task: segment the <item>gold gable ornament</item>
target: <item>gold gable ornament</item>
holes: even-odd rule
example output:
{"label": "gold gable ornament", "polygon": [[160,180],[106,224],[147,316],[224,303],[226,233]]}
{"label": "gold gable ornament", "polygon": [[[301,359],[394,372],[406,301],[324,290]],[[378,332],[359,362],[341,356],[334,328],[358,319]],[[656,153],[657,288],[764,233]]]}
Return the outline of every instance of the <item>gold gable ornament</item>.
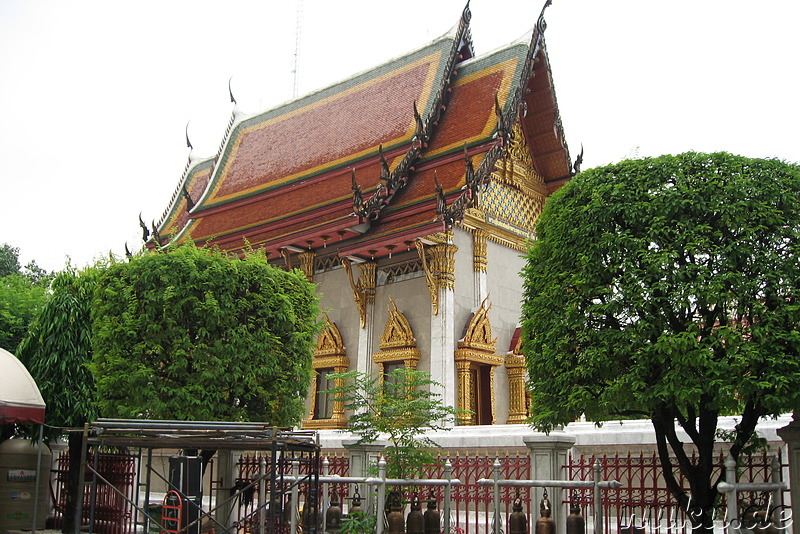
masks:
{"label": "gold gable ornament", "polygon": [[309,282],[313,282],[314,273],[315,253],[310,250],[308,251],[301,252],[298,256],[300,264],[299,267],[306,277]]}
{"label": "gold gable ornament", "polygon": [[374,303],[376,287],[376,272],[377,264],[374,262],[366,262],[358,264],[361,274],[357,282],[353,280],[351,261],[347,258],[342,258],[341,261],[352,289],[355,303],[359,313],[360,325],[362,329],[366,327],[366,318],[368,305]]}
{"label": "gold gable ornament", "polygon": [[421,239],[415,240],[415,246],[421,261],[432,304],[433,315],[438,315],[439,309],[439,289],[454,289],[455,277],[455,254],[459,248],[452,244],[452,231],[448,231],[443,234],[436,234],[427,237],[437,243],[426,249]]}

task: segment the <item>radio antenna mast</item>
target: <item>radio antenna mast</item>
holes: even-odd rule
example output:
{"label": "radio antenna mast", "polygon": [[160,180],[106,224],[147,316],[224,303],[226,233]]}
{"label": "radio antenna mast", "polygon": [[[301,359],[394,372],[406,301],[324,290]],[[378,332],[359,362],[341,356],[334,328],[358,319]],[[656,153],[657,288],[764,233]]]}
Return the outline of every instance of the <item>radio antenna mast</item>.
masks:
{"label": "radio antenna mast", "polygon": [[298,95],[298,81],[299,59],[303,10],[303,0],[297,0],[296,24],[295,35],[295,47],[293,60],[292,79],[293,77],[292,98],[295,99]]}

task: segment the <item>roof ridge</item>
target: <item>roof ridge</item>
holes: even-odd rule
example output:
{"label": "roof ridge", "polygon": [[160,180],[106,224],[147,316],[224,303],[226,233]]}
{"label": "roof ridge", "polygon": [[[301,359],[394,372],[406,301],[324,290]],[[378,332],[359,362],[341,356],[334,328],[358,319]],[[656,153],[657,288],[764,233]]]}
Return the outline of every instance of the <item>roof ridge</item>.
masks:
{"label": "roof ridge", "polygon": [[205,190],[196,201],[192,199],[186,187],[187,178],[191,169],[198,164],[213,160],[212,174],[214,173],[221,154],[230,136],[235,124],[246,118],[247,114],[239,111],[238,106],[232,97],[234,105],[229,121],[218,149],[214,156],[202,158],[193,158],[190,151],[187,163],[167,206],[155,226],[159,231],[163,230],[163,226],[167,221],[169,214],[173,211],[180,196],[186,197],[188,212],[192,210],[194,206],[198,205],[207,192]]}
{"label": "roof ridge", "polygon": [[480,188],[486,185],[497,162],[504,155],[508,143],[514,135],[512,128],[520,119],[519,109],[525,99],[525,89],[533,72],[533,65],[539,52],[543,47],[545,30],[547,26],[544,16],[545,10],[552,4],[552,0],[546,0],[533,31],[529,47],[518,83],[511,97],[511,104],[505,107],[510,111],[504,115],[496,94],[495,97],[495,110],[498,122],[496,136],[498,140],[496,144],[485,153],[477,170],[473,170],[473,165],[465,147],[466,184],[462,191],[449,207],[446,204],[443,191],[437,187],[437,218],[443,221],[448,229],[463,218],[467,208],[471,207],[477,198]]}
{"label": "roof ridge", "polygon": [[162,214],[157,223],[153,224],[155,230],[159,231],[163,229],[162,227],[171,212],[174,208],[179,195],[187,196],[188,192],[186,189],[186,180],[190,170],[194,165],[207,161],[212,158],[193,158],[190,149],[190,153],[183,171],[177,185],[170,198],[167,207]]}
{"label": "roof ridge", "polygon": [[[455,69],[458,58],[461,62],[466,59],[461,51],[465,50],[470,58],[474,54],[469,26],[471,13],[468,0],[453,35],[453,44],[444,70],[444,75],[428,115],[423,123],[415,102],[413,104],[413,111],[416,124],[416,129],[410,147],[401,161],[390,174],[382,152],[382,147],[378,146],[381,159],[381,175],[379,183],[373,195],[365,201],[360,187],[356,181],[354,170],[352,175],[353,203],[353,211],[355,215],[368,220],[376,220],[398,192],[405,186],[414,170],[414,164],[420,157],[441,117],[446,108],[446,101],[453,76],[458,73]],[[447,35],[453,34],[452,29]]]}

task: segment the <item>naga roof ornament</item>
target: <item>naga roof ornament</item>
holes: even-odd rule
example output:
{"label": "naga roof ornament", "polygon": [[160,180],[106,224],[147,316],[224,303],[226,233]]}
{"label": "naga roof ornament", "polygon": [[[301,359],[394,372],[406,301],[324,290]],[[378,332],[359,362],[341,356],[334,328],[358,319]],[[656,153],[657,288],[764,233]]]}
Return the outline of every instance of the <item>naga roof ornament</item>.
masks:
{"label": "naga roof ornament", "polygon": [[187,188],[185,182],[182,187],[182,193],[186,201],[187,205],[187,210],[190,211],[194,208],[195,203],[192,198]]}
{"label": "naga roof ornament", "polygon": [[487,184],[490,176],[497,162],[505,153],[507,144],[514,136],[513,126],[527,113],[527,105],[524,100],[527,82],[533,75],[533,66],[543,42],[543,35],[547,25],[544,18],[545,9],[552,4],[552,0],[546,0],[538,19],[525,60],[519,83],[511,96],[511,105],[507,107],[513,112],[507,115],[503,113],[497,94],[495,94],[495,112],[497,119],[496,136],[497,142],[490,150],[486,152],[477,171],[475,171],[465,145],[464,149],[466,173],[466,183],[461,192],[451,205],[447,207],[441,187],[436,182],[437,206],[437,215],[448,229],[462,220],[467,209],[473,206],[481,187]]}
{"label": "naga roof ornament", "polygon": [[228,86],[230,99],[231,100],[229,101],[235,105],[237,104],[236,98],[235,100],[232,90],[231,85],[232,75],[229,79]]}
{"label": "naga roof ornament", "polygon": [[139,218],[139,226],[141,227],[142,231],[142,238],[143,242],[147,242],[150,235],[150,232],[146,224],[143,220],[141,212],[140,211]]}
{"label": "naga roof ornament", "polygon": [[581,150],[579,154],[576,158],[573,165],[572,170],[572,174],[573,176],[580,173],[584,154],[584,149],[582,144],[581,146]]}
{"label": "naga roof ornament", "polygon": [[455,69],[456,64],[473,56],[473,50],[469,25],[471,14],[468,1],[461,16],[445,69],[445,75],[434,99],[434,104],[427,118],[423,120],[418,110],[416,100],[413,104],[413,111],[416,127],[414,136],[410,147],[402,160],[391,173],[382,152],[382,147],[378,147],[381,160],[381,172],[380,181],[374,193],[368,200],[364,200],[362,191],[356,181],[354,169],[352,174],[353,182],[353,200],[354,214],[366,219],[375,220],[379,218],[382,212],[390,203],[395,194],[407,184],[415,164],[427,146],[434,129],[439,125],[442,115],[447,108],[447,99],[451,91],[450,84],[459,73]]}

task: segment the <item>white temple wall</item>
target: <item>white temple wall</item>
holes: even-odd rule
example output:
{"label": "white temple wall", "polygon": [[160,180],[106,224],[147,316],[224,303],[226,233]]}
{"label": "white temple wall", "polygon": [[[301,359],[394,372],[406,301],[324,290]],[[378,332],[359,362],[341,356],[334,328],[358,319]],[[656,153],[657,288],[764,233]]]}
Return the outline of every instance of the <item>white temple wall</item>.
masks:
{"label": "white temple wall", "polygon": [[340,331],[347,355],[350,359],[350,369],[356,369],[356,364],[358,341],[361,334],[360,321],[346,272],[343,268],[339,267],[330,271],[319,273],[314,276],[314,282],[317,287],[317,293],[320,298],[320,307],[336,325]]}
{"label": "white temple wall", "polygon": [[[420,353],[418,369],[432,375],[440,382],[446,382],[442,392],[450,403],[455,404],[456,394],[455,365],[452,352],[446,355],[448,362],[439,362],[434,374],[431,361],[434,345],[441,348],[442,342],[438,337],[443,334],[449,336],[454,349],[462,336],[468,321],[484,297],[481,287],[485,290],[492,308],[489,314],[493,337],[497,338],[495,353],[504,356],[508,350],[512,337],[520,318],[522,283],[520,273],[525,263],[521,253],[492,241],[487,242],[487,269],[481,285],[474,269],[473,233],[456,227],[453,231],[453,243],[457,248],[454,267],[455,283],[452,293],[453,321],[441,323],[447,328],[445,332],[437,331],[437,339],[433,339],[433,324],[440,324],[432,316],[431,298],[423,273],[389,283],[381,280],[380,265],[374,304],[368,306],[367,328],[361,329],[359,315],[346,271],[341,267],[315,274],[314,278],[322,309],[339,329],[350,361],[350,368],[372,373],[377,372],[377,366],[372,360],[372,354],[379,350],[380,341],[388,316],[390,297],[410,322]],[[505,366],[501,365],[494,369],[494,420],[500,425],[508,419],[509,400],[508,378]],[[359,269],[353,268],[354,277],[359,276]],[[307,399],[307,408],[311,407],[311,400]]]}
{"label": "white temple wall", "polygon": [[508,351],[512,336],[520,320],[523,289],[523,283],[521,272],[525,265],[523,253],[492,241],[488,241],[487,246],[487,282],[492,310],[489,315],[491,320],[493,335],[497,337],[497,350],[499,354],[504,354]]}
{"label": "white temple wall", "polygon": [[[487,241],[487,282],[489,301],[493,305],[489,315],[492,327],[492,333],[497,339],[495,346],[496,353],[504,356],[509,351],[512,338],[520,319],[522,292],[522,278],[520,274],[525,262],[518,251],[491,241]],[[508,378],[506,366],[498,366],[495,371],[495,411],[497,423],[505,423],[508,417],[509,403]]]}

